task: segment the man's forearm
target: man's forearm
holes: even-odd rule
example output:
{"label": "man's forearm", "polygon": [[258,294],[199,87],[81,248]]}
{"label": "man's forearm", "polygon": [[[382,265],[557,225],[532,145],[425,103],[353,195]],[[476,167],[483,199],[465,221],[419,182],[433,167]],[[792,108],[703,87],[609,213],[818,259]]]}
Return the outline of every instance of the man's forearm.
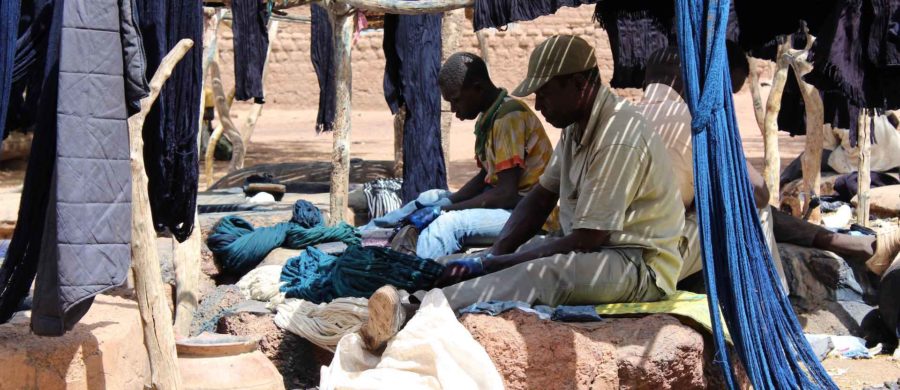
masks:
{"label": "man's forearm", "polygon": [[490,257],[484,261],[485,271],[489,273],[494,272],[536,259],[547,257],[559,254],[565,254],[575,252],[586,252],[598,250],[609,241],[609,236],[608,232],[600,231],[591,231],[587,232],[577,232],[558,239],[549,241],[547,244],[538,246],[531,249],[505,255]]}
{"label": "man's forearm", "polygon": [[478,208],[513,209],[520,200],[521,196],[514,192],[510,193],[499,188],[493,188],[470,199],[454,203],[450,205],[441,207],[442,209],[448,211],[462,210]]}
{"label": "man's forearm", "polygon": [[484,181],[486,173],[483,169],[476,176],[471,179],[461,188],[456,192],[452,193],[449,197],[450,201],[454,203],[462,202],[474,198],[482,192],[487,185]]}
{"label": "man's forearm", "polygon": [[528,195],[518,203],[491,250],[492,255],[505,255],[513,252],[522,244],[539,232],[558,201],[558,195],[537,184]]}

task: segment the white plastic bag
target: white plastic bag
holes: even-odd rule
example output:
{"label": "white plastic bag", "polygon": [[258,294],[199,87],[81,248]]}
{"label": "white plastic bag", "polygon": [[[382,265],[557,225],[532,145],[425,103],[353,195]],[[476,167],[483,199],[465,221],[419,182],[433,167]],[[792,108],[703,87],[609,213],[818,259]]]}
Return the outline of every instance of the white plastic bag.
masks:
{"label": "white plastic bag", "polygon": [[503,389],[503,381],[483,347],[475,341],[466,329],[460,324],[442,292],[436,288],[426,294],[419,310],[400,332],[388,343],[382,356],[377,356],[365,350],[361,338],[355,333],[345,336],[339,343],[331,365],[322,368],[320,388],[324,390],[347,389]]}

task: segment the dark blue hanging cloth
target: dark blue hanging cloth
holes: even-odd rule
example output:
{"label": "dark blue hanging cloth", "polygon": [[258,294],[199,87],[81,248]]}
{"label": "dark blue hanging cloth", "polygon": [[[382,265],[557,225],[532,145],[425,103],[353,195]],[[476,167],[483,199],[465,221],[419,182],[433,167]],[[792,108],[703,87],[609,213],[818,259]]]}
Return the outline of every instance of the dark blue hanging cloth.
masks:
{"label": "dark blue hanging cloth", "polygon": [[318,112],[316,126],[316,133],[325,132],[333,130],[335,111],[335,68],[333,64],[333,31],[328,13],[322,6],[314,2],[311,6],[311,59],[320,87]]}
{"label": "dark blue hanging cloth", "polygon": [[20,11],[20,0],[4,0],[0,5],[0,20],[4,21],[0,29],[0,127],[0,151],[2,147],[3,140],[6,136],[6,115],[9,105],[12,86],[12,75],[16,51],[16,42],[18,34],[18,26]]}
{"label": "dark blue hanging cloth", "polygon": [[6,258],[0,270],[0,322],[7,321],[27,295],[33,281],[34,289],[31,322],[32,332],[44,336],[57,336],[72,328],[90,308],[95,295],[124,283],[130,262],[131,182],[127,120],[138,100],[147,95],[147,84],[142,71],[145,65],[131,0],[41,0],[28,3],[17,49],[14,80],[28,86],[29,102],[35,102],[35,134],[23,188],[18,220]]}
{"label": "dark blue hanging cloth", "polygon": [[146,118],[143,133],[145,145],[144,152],[150,202],[155,228],[159,231],[169,230],[178,241],[185,241],[193,230],[199,175],[197,140],[202,79],[202,51],[203,25],[202,2],[191,0],[137,0],[141,31],[147,56],[147,78],[150,79],[157,69],[163,57],[183,38],[191,39],[196,43],[177,65]]}
{"label": "dark blue hanging cloth", "polygon": [[269,43],[267,29],[269,14],[266,8],[266,3],[256,0],[233,0],[232,5],[234,44],[234,58],[239,60],[234,61],[235,81],[235,100],[244,101],[253,98],[256,103],[264,103],[264,88],[262,78]]}
{"label": "dark blue hanging cloth", "polygon": [[595,10],[595,18],[608,35],[614,63],[614,71],[609,85],[614,88],[643,88],[645,65],[651,54],[658,50],[667,48],[674,39],[673,21],[674,15],[674,4],[668,1],[646,0],[598,0]]}
{"label": "dark blue hanging cloth", "polygon": [[476,31],[486,28],[495,28],[502,27],[514,22],[529,21],[542,16],[553,14],[562,7],[577,7],[584,4],[594,4],[598,0],[476,0],[474,7],[474,18],[473,23]]}
{"label": "dark blue hanging cloth", "polygon": [[396,114],[400,107],[405,105],[407,109],[403,140],[404,160],[403,184],[401,188],[401,198],[406,202],[413,200],[422,192],[431,189],[447,189],[446,170],[441,142],[440,115],[441,98],[437,81],[441,63],[441,37],[442,15],[437,14],[423,15],[385,15],[384,38],[383,47],[386,59],[384,83],[385,98],[392,112]]}

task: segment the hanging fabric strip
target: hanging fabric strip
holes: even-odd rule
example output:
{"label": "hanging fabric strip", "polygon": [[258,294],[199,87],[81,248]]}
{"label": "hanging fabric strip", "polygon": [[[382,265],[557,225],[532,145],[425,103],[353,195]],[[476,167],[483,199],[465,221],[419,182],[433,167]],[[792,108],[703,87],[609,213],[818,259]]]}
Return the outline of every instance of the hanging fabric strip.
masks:
{"label": "hanging fabric strip", "polygon": [[755,207],[736,120],[725,45],[729,0],[678,0],[676,8],[678,39],[684,74],[686,98],[693,117],[692,121],[696,202],[703,250],[703,270],[707,287],[717,355],[714,360],[723,366],[729,388],[737,388],[724,337],[720,314],[725,318],[735,349],[754,388],[837,389],[811,349],[796,318],[786,294],[781,287],[771,253],[767,248]]}
{"label": "hanging fabric strip", "polygon": [[267,27],[269,16],[266,5],[258,0],[233,0],[232,4],[234,44],[235,100],[244,101],[253,98],[255,102],[260,104],[264,102],[264,89],[262,77],[266,59],[267,50],[269,45]]}
{"label": "hanging fabric strip", "polygon": [[609,85],[614,88],[643,88],[644,69],[649,56],[657,50],[665,49],[674,38],[673,24],[674,5],[668,1],[644,0],[598,0],[595,11],[595,18],[608,35],[614,63],[614,71]]}
{"label": "hanging fabric strip", "polygon": [[12,86],[12,76],[16,51],[16,42],[18,34],[18,29],[20,10],[20,0],[4,0],[0,5],[0,20],[4,21],[0,29],[0,150],[2,150],[2,144],[7,132],[6,123],[6,117],[10,99]]}
{"label": "hanging fabric strip", "polygon": [[527,21],[533,20],[541,16],[553,14],[562,7],[578,7],[584,4],[594,4],[598,0],[476,0],[474,7],[474,27],[476,31],[486,28],[499,28],[514,22]]}
{"label": "hanging fabric strip", "polygon": [[203,27],[202,2],[187,0],[138,0],[140,27],[147,56],[147,79],[151,78],[163,57],[183,38],[191,39],[196,43],[177,65],[146,118],[143,132],[145,145],[144,156],[149,183],[148,189],[155,228],[159,231],[169,229],[178,241],[185,241],[193,230],[199,174],[199,163],[197,142],[202,78],[202,47]]}
{"label": "hanging fabric strip", "polygon": [[404,126],[403,144],[404,156],[403,184],[401,190],[401,197],[405,203],[415,199],[422,192],[432,189],[447,189],[446,170],[441,142],[440,113],[441,96],[436,83],[441,64],[441,36],[442,14],[425,15],[385,15],[384,49],[386,58],[384,86],[386,101],[395,114],[401,105],[406,105],[408,114]]}
{"label": "hanging fabric strip", "polygon": [[316,73],[320,89],[319,98],[319,105],[316,126],[317,133],[333,130],[335,111],[335,78],[333,62],[333,36],[331,22],[327,11],[317,3],[312,3],[311,8],[311,60]]}

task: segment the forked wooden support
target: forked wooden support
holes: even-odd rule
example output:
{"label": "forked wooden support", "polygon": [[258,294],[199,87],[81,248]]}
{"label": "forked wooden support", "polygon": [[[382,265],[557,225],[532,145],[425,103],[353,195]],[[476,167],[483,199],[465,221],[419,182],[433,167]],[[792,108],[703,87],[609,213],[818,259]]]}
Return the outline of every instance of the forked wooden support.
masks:
{"label": "forked wooden support", "polygon": [[165,82],[171,75],[173,69],[193,45],[192,40],[184,39],[179,42],[162,61],[150,83],[150,96],[141,100],[141,111],[128,119],[132,184],[132,268],[135,280],[135,291],[142,320],[145,345],[148,351],[151,371],[151,385],[157,389],[179,389],[181,385],[181,377],[178,368],[171,314],[165,300],[157,247],[156,234],[153,226],[147,189],[148,181],[145,171],[142,131],[145,118]]}
{"label": "forked wooden support", "polygon": [[871,144],[870,135],[871,129],[869,125],[872,119],[870,115],[869,109],[862,108],[858,120],[858,135],[857,139],[858,157],[858,184],[857,223],[866,227],[870,226],[869,217],[870,206],[869,202],[871,178],[871,169],[870,152]]}
{"label": "forked wooden support", "polygon": [[755,117],[762,136],[765,137],[765,121],[766,115],[761,96],[758,68],[759,61],[753,57],[748,55],[747,57],[750,70],[749,74],[750,84],[750,88]]}
{"label": "forked wooden support", "polygon": [[790,40],[785,39],[779,46],[776,64],[776,70],[773,80],[773,84],[767,100],[765,120],[764,147],[765,162],[764,177],[770,195],[769,204],[777,208],[780,204],[780,159],[778,139],[778,126],[777,119],[781,106],[781,99],[788,75],[789,61],[785,55],[790,48]]}
{"label": "forked wooden support", "polygon": [[349,139],[351,131],[352,70],[351,61],[352,42],[357,14],[353,8],[339,3],[334,3],[329,8],[329,15],[331,19],[333,28],[333,61],[335,68],[336,94],[332,159],[333,166],[330,179],[331,187],[329,206],[329,224],[334,225],[347,219],[349,185],[350,147]]}
{"label": "forked wooden support", "polygon": [[[234,171],[241,168],[238,164],[243,164],[245,151],[245,146],[241,135],[230,116],[230,106],[225,95],[223,84],[221,80],[221,73],[218,61],[213,61],[210,65],[210,74],[211,84],[215,100],[215,105],[219,120],[223,127],[224,135],[227,136],[233,147],[233,153],[229,169],[229,171]],[[207,154],[209,154],[210,147],[214,149],[215,143],[209,143],[207,150]],[[211,164],[206,168],[208,169],[212,166]],[[212,142],[212,136],[210,141]]]}
{"label": "forked wooden support", "polygon": [[[803,179],[802,196],[800,196],[802,215],[806,215],[813,198],[820,196],[821,170],[821,164],[824,139],[823,129],[824,125],[824,111],[823,102],[818,90],[813,86],[803,80],[803,76],[812,71],[813,67],[806,59],[815,38],[807,33],[807,46],[801,50],[790,50],[787,54],[790,63],[798,82],[805,105],[806,137],[806,145],[801,162],[802,166]],[[809,220],[814,223],[821,222],[821,212],[817,209],[809,213]]]}

